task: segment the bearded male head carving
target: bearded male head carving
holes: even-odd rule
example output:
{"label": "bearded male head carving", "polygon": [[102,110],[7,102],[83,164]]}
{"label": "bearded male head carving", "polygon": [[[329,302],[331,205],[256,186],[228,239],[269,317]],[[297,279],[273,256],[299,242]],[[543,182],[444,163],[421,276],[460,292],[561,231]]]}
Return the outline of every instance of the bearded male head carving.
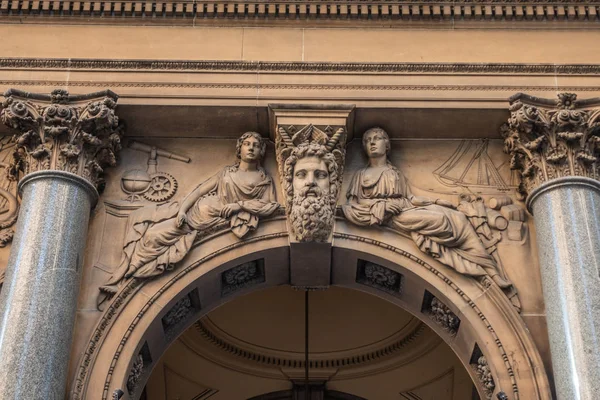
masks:
{"label": "bearded male head carving", "polygon": [[287,212],[291,228],[297,240],[301,242],[324,242],[328,240],[332,229],[338,191],[338,167],[334,155],[323,145],[315,143],[306,143],[294,148],[285,162],[284,171],[284,189],[286,196]]}

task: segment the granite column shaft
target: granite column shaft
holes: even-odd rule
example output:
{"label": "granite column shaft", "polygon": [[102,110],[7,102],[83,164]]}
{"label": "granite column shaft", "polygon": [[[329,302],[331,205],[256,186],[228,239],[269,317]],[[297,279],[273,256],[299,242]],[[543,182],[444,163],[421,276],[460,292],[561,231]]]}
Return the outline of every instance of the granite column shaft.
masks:
{"label": "granite column shaft", "polygon": [[97,200],[97,190],[86,180],[76,175],[60,171],[40,171],[28,175],[19,182],[22,199],[16,230],[7,267],[5,282],[0,295],[0,397],[6,399],[37,399],[60,400],[65,398],[67,373],[80,281],[80,275],[91,208]]}
{"label": "granite column shaft", "polygon": [[600,398],[600,182],[589,178],[565,177],[546,182],[534,190],[529,197],[528,204],[534,216],[540,263],[555,384],[558,400],[588,400]]}

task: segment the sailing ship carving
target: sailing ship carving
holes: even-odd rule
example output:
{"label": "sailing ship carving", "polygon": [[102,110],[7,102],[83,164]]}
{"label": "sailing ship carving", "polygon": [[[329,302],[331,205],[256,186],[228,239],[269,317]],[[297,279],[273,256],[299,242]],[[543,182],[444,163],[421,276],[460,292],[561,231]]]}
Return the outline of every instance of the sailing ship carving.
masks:
{"label": "sailing ship carving", "polygon": [[507,161],[503,162],[498,165],[493,161],[488,152],[489,142],[488,138],[477,141],[471,140],[462,140],[455,151],[443,164],[433,171],[434,175],[441,184],[450,187],[463,187],[468,188],[472,191],[480,193],[489,193],[508,192],[513,190],[517,187],[516,176],[514,176],[514,172],[509,170],[509,166]]}

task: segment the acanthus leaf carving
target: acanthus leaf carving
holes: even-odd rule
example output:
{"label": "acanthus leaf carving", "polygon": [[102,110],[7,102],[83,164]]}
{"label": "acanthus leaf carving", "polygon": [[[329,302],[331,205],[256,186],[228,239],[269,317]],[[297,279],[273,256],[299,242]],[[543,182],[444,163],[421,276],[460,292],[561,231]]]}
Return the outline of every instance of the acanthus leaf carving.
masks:
{"label": "acanthus leaf carving", "polygon": [[108,91],[79,96],[71,96],[66,90],[56,89],[49,95],[38,95],[11,89],[4,94],[3,108],[0,114],[3,123],[19,132],[15,136],[16,145],[9,167],[9,172],[13,178],[17,180],[23,176],[33,172],[51,169],[73,173],[85,179],[98,189],[102,189],[102,175],[104,168],[115,165],[117,155],[121,148],[121,138],[124,128],[115,113],[118,96],[112,92]]}
{"label": "acanthus leaf carving", "polygon": [[474,368],[477,375],[482,386],[487,399],[491,399],[495,388],[495,382],[490,368],[487,361],[486,356],[482,355],[477,358],[476,362],[472,364],[473,368]]}
{"label": "acanthus leaf carving", "polygon": [[524,198],[540,185],[552,179],[571,176],[578,176],[596,179],[600,178],[600,165],[597,160],[600,155],[600,102],[592,100],[578,101],[576,95],[571,93],[559,93],[557,101],[536,98],[522,94],[512,96],[509,109],[511,114],[507,124],[501,126],[501,133],[504,139],[504,151],[510,155],[510,167],[520,173],[519,192]]}
{"label": "acanthus leaf carving", "polygon": [[453,337],[457,335],[460,324],[460,318],[444,303],[436,297],[427,292],[429,295],[429,300],[425,307],[425,311],[430,317],[434,321]]}

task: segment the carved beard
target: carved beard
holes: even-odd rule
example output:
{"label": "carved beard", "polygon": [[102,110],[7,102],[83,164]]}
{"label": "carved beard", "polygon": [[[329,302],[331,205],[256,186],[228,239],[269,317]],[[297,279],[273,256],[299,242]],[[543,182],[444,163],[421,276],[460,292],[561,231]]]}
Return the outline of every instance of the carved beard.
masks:
{"label": "carved beard", "polygon": [[[331,230],[334,216],[329,193],[323,194],[319,187],[307,187],[302,189],[299,193],[294,193],[291,211],[289,216],[292,228],[298,241],[303,242],[323,242],[328,240]],[[308,197],[307,194],[309,190],[316,193],[316,197]]]}

